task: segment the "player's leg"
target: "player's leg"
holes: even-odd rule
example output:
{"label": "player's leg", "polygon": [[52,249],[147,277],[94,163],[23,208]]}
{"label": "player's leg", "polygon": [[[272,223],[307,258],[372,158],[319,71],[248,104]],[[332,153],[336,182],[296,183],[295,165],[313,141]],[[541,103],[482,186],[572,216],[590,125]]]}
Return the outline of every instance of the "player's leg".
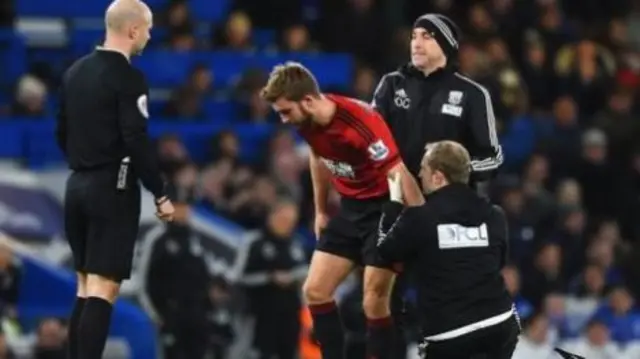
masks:
{"label": "player's leg", "polygon": [[84,273],[86,240],[88,236],[88,231],[86,214],[83,209],[82,200],[84,188],[82,178],[77,174],[72,174],[67,183],[65,194],[64,220],[66,237],[70,246],[74,263],[74,267],[77,274],[77,285],[76,296],[72,310],[70,314],[68,328],[68,359],[78,359],[78,328],[86,300],[86,276]]}
{"label": "player's leg", "polygon": [[100,359],[106,343],[111,320],[112,307],[118,296],[122,279],[129,279],[131,268],[134,248],[139,224],[140,202],[139,188],[132,188],[129,193],[112,193],[108,191],[94,196],[92,210],[90,214],[89,231],[85,269],[87,274],[86,289],[87,298],[79,327],[78,343],[78,350],[82,359]]}
{"label": "player's leg", "polygon": [[396,273],[389,269],[382,268],[371,266],[366,266],[364,274],[363,295],[363,307],[365,315],[367,319],[367,356],[384,359],[393,357],[393,353],[395,332],[390,310],[390,301]]}
{"label": "player's leg", "polygon": [[313,319],[314,335],[320,343],[323,358],[340,359],[344,357],[345,342],[343,325],[334,298],[335,291],[353,269],[354,264],[351,260],[332,254],[318,250],[313,254],[307,278],[303,287],[303,293]]}

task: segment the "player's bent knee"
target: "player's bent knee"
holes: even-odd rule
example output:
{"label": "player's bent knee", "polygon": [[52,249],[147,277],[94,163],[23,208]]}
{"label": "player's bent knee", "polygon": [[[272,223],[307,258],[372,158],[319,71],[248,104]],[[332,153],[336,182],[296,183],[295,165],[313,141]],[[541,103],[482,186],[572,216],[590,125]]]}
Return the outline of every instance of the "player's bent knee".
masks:
{"label": "player's bent knee", "polygon": [[333,300],[334,289],[322,284],[321,282],[315,280],[311,280],[307,279],[303,286],[303,295],[306,303],[311,305],[327,303]]}
{"label": "player's bent knee", "polygon": [[390,299],[388,295],[382,291],[370,290],[365,290],[363,297],[363,309],[366,317],[370,319],[374,319],[387,317],[391,314],[390,311]]}
{"label": "player's bent knee", "polygon": [[87,276],[86,274],[81,272],[77,272],[76,274],[77,278],[77,290],[76,295],[77,297],[86,298],[87,296]]}
{"label": "player's bent knee", "polygon": [[395,273],[389,270],[372,267],[365,267],[363,295],[363,309],[367,317],[372,319],[385,317],[390,315],[390,300],[395,278]]}
{"label": "player's bent knee", "polygon": [[119,293],[120,287],[120,282],[113,279],[98,275],[94,274],[88,274],[86,283],[86,297],[97,297],[105,300],[111,303],[114,303]]}

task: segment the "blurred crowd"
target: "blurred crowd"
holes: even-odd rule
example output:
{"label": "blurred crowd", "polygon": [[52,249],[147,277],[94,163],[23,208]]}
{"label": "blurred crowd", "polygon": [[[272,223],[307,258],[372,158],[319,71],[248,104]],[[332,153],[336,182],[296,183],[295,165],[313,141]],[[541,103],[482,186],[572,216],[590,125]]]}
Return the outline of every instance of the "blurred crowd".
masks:
{"label": "blurred crowd", "polygon": [[[515,358],[548,358],[555,344],[591,358],[639,358],[640,312],[637,301],[640,296],[640,129],[640,1],[630,0],[493,0],[483,1],[461,0],[404,1],[398,0],[290,0],[266,1],[236,0],[226,22],[214,25],[209,36],[201,36],[203,25],[191,20],[188,1],[173,1],[166,9],[156,10],[157,25],[169,29],[167,41],[160,46],[179,51],[202,49],[223,49],[235,51],[351,52],[357,61],[351,88],[324,89],[370,101],[379,77],[407,60],[411,24],[415,17],[427,12],[442,12],[455,20],[465,33],[459,54],[459,70],[491,90],[506,163],[493,183],[492,200],[503,207],[509,220],[511,262],[503,274],[526,328]],[[299,235],[277,230],[289,242],[307,237],[313,206],[305,146],[299,144],[289,128],[277,130],[255,161],[242,161],[241,140],[232,130],[219,132],[211,141],[207,161],[195,163],[178,136],[168,134],[158,139],[158,150],[164,170],[172,180],[178,202],[203,206],[249,229],[272,233],[274,221],[268,221],[274,203],[283,198],[298,204]],[[267,73],[251,69],[231,88],[220,87],[208,67],[198,65],[180,89],[152,92],[151,97],[167,99],[161,113],[154,117],[181,118],[185,121],[203,120],[202,99],[227,97],[237,106],[237,121],[261,123],[278,121],[258,95]],[[9,114],[37,117],[45,114],[47,101],[56,77],[40,70],[20,78]],[[265,48],[254,45],[254,29],[275,29],[278,40]],[[221,329],[221,343],[230,343],[231,332]],[[312,238],[304,243],[308,254],[314,243]],[[333,192],[331,202],[337,207],[339,198]]]}

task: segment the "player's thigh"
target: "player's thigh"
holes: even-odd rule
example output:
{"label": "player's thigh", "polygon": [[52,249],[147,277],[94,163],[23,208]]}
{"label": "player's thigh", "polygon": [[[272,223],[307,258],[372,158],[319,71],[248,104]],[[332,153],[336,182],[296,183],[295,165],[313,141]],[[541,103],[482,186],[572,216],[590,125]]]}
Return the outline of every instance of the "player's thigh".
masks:
{"label": "player's thigh", "polygon": [[342,210],[336,216],[332,217],[327,226],[321,233],[316,246],[316,250],[346,259],[356,264],[362,264],[362,254],[363,239],[360,234],[357,224],[349,220],[347,214]]}
{"label": "player's thigh", "polygon": [[312,257],[307,277],[303,287],[303,293],[308,304],[320,304],[333,299],[333,295],[338,287],[345,279],[354,268],[354,263],[349,259],[322,251],[316,250]]}
{"label": "player's thigh", "polygon": [[64,218],[65,236],[71,249],[73,257],[75,269],[77,271],[82,271],[84,267],[86,242],[88,237],[88,220],[84,205],[85,200],[84,195],[84,191],[80,185],[77,174],[72,174],[67,182],[67,186],[65,192],[64,205]]}
{"label": "player's thigh", "polygon": [[368,297],[374,297],[371,299],[383,299],[387,300],[390,299],[396,277],[396,273],[389,269],[370,266],[366,266],[364,271],[363,288],[365,299]]}
{"label": "player's thigh", "polygon": [[495,330],[488,336],[481,341],[487,349],[485,351],[487,357],[498,359],[511,359],[517,345],[520,332],[520,327],[516,318],[512,317],[506,321],[495,326]]}
{"label": "player's thigh", "polygon": [[87,272],[119,281],[130,278],[134,249],[138,234],[140,213],[140,192],[135,190],[125,193],[105,193],[100,196],[103,202],[95,208],[90,219],[89,236],[86,252],[87,263],[86,264]]}

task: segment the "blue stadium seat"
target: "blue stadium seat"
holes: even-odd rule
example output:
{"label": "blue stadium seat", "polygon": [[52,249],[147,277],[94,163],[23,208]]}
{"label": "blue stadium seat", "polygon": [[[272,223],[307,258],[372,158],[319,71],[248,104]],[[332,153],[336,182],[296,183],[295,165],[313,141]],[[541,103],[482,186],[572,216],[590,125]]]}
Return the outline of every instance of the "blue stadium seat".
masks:
{"label": "blue stadium seat", "polygon": [[260,49],[264,49],[271,45],[277,43],[277,33],[275,30],[267,29],[255,29],[252,34],[252,40],[254,44]]}
{"label": "blue stadium seat", "polygon": [[[29,0],[18,0],[16,3],[16,13],[20,16],[47,17],[80,18],[80,17],[89,18],[95,17],[100,18],[104,16],[104,13],[110,1],[102,0],[77,0],[73,1]],[[147,2],[153,10],[161,9],[168,0],[151,0]]]}
{"label": "blue stadium seat", "polygon": [[142,70],[146,74],[148,83],[152,87],[172,88],[181,85],[186,80],[191,69],[198,61],[201,57],[198,53],[188,52],[180,53],[162,50],[146,51],[144,56],[140,56],[133,59],[134,64]]}
{"label": "blue stadium seat", "polygon": [[215,22],[220,22],[224,18],[227,13],[230,4],[230,0],[190,0],[189,4],[192,16],[198,21]]}
{"label": "blue stadium seat", "polygon": [[345,54],[330,54],[318,55],[296,54],[258,54],[220,51],[221,52],[184,52],[180,53],[166,50],[147,51],[144,56],[134,59],[134,63],[144,71],[151,87],[174,87],[183,83],[193,66],[199,63],[206,63],[212,68],[217,82],[222,85],[230,85],[237,81],[245,70],[254,67],[269,72],[275,65],[288,61],[297,61],[309,67],[316,75],[320,84],[324,86],[335,86],[346,87],[351,82],[353,67],[351,58]]}
{"label": "blue stadium seat", "polygon": [[62,162],[64,158],[62,152],[59,150],[54,133],[55,125],[54,121],[31,121],[25,123],[27,159],[30,166],[35,167],[40,167],[52,163],[58,163]]}
{"label": "blue stadium seat", "polygon": [[23,126],[21,122],[13,121],[0,121],[0,158],[22,158],[25,154]]}
{"label": "blue stadium seat", "polygon": [[203,105],[205,114],[210,121],[215,122],[221,124],[227,124],[232,122],[237,117],[236,104],[229,100],[209,100],[205,101]]}
{"label": "blue stadium seat", "polygon": [[90,52],[97,46],[101,45],[104,40],[104,29],[73,29],[68,36],[69,42],[69,47],[71,51],[73,56],[82,56]]}
{"label": "blue stadium seat", "polygon": [[0,76],[0,88],[11,86],[22,74],[26,72],[27,64],[26,56],[27,56],[26,48],[24,38],[10,30],[0,30],[0,65],[2,69],[2,76]]}

